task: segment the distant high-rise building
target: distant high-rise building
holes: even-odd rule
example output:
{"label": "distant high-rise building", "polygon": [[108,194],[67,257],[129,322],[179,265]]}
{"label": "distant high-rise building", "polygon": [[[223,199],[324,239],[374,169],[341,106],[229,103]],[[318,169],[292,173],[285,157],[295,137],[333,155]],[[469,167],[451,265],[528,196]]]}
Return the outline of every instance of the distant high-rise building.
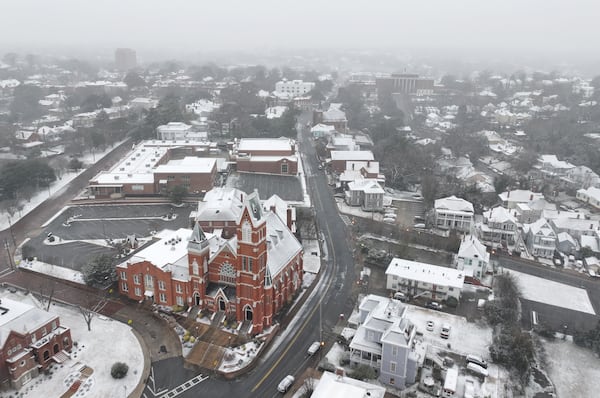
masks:
{"label": "distant high-rise building", "polygon": [[136,54],[135,50],[127,48],[119,48],[115,50],[115,65],[117,69],[122,70],[128,70],[136,67],[137,63]]}

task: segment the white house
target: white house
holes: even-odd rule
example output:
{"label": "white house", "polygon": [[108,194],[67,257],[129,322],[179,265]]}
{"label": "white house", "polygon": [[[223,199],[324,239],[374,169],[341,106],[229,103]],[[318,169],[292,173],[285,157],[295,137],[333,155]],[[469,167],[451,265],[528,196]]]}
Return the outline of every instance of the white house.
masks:
{"label": "white house", "polygon": [[511,191],[507,191],[500,194],[499,193],[499,197],[502,202],[504,208],[511,209],[515,208],[518,203],[530,203],[539,199],[544,198],[543,194],[533,192],[529,190],[513,190]]}
{"label": "white house", "polygon": [[518,232],[517,227],[517,220],[509,211],[503,207],[495,207],[483,213],[483,222],[476,225],[476,229],[481,240],[486,244],[492,245],[515,244]]}
{"label": "white house", "polygon": [[360,178],[348,183],[348,188],[345,192],[345,200],[348,205],[353,206],[361,206],[362,209],[366,211],[378,211],[383,210],[383,197],[385,192],[376,179],[370,179]]}
{"label": "white house", "polygon": [[472,204],[464,199],[453,196],[435,200],[434,206],[435,224],[437,228],[444,229],[452,229],[464,232],[469,232],[473,223],[474,209]]}
{"label": "white house", "polygon": [[577,199],[589,204],[596,208],[600,208],[600,189],[592,186],[585,189],[579,189],[576,194]]}
{"label": "white house", "polygon": [[284,93],[289,94],[292,96],[301,96],[308,93],[313,90],[315,86],[315,82],[305,82],[301,80],[288,80],[284,79],[276,83],[275,87],[275,91],[279,93]]}
{"label": "white house", "polygon": [[463,238],[458,252],[456,264],[458,270],[464,270],[466,275],[471,275],[476,279],[480,279],[487,273],[490,261],[490,253],[488,253],[486,248],[474,235],[468,235]]}
{"label": "white house", "polygon": [[465,271],[413,261],[397,258],[393,258],[386,270],[387,289],[394,291],[401,291],[409,296],[422,296],[430,298],[434,300],[445,300],[451,296],[458,300],[464,284],[465,275]]}
{"label": "white house", "polygon": [[524,239],[530,254],[537,257],[552,258],[556,247],[556,241],[557,237],[556,234],[549,223],[545,219],[542,218],[530,224],[524,224],[523,229]]}
{"label": "white house", "polygon": [[162,125],[157,127],[157,138],[160,140],[184,140],[188,139],[188,135],[192,132],[192,126],[181,122],[170,122],[166,125]]}

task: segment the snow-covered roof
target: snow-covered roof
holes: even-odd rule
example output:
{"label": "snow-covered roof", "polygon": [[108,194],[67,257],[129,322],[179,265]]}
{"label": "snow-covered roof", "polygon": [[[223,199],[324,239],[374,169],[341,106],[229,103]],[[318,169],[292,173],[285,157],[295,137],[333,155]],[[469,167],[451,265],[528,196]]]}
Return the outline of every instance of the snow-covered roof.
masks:
{"label": "snow-covered roof", "polygon": [[285,106],[273,106],[275,107],[270,107],[265,110],[265,116],[269,119],[273,119],[280,118],[288,108]]}
{"label": "snow-covered roof", "polygon": [[12,300],[8,298],[3,298],[0,302],[0,348],[4,348],[4,345],[11,331],[14,331],[21,334],[35,331],[35,330],[58,317],[53,314],[22,302]]}
{"label": "snow-covered roof", "polygon": [[374,179],[358,179],[348,183],[348,189],[351,191],[362,191],[369,194],[384,194],[385,192],[379,183]]}
{"label": "snow-covered roof", "polygon": [[557,236],[558,243],[559,242],[568,242],[572,244],[574,246],[576,245],[576,241],[575,240],[569,233],[565,232],[560,232]]}
{"label": "snow-covered roof", "polygon": [[440,286],[447,286],[462,289],[465,275],[463,271],[451,268],[443,267],[430,264],[407,260],[398,258],[393,258],[386,270],[386,275],[396,276],[403,279],[413,280]]}
{"label": "snow-covered roof", "polygon": [[310,398],[330,398],[334,397],[355,398],[363,398],[367,397],[374,398],[384,398],[386,391],[385,387],[369,383],[352,378],[343,376],[338,376],[330,372],[324,372],[314,390]]}
{"label": "snow-covered roof", "polygon": [[291,151],[293,148],[293,142],[290,138],[281,137],[279,138],[244,138],[240,139],[237,145],[237,152],[258,151]]}
{"label": "snow-covered roof", "polygon": [[158,126],[157,129],[159,133],[166,132],[170,132],[174,133],[181,132],[186,132],[190,130],[191,130],[192,126],[182,122],[170,122],[167,124]]}
{"label": "snow-covered roof", "polygon": [[335,131],[335,127],[330,125],[327,125],[319,123],[320,124],[317,124],[311,128],[311,132],[328,132]]}
{"label": "snow-covered roof", "polygon": [[502,223],[509,222],[516,223],[516,219],[508,210],[503,207],[499,206],[491,209],[483,213],[484,218],[489,222],[496,223]]}
{"label": "snow-covered roof", "polygon": [[291,232],[284,221],[274,212],[269,212],[266,214],[267,242],[267,266],[275,284],[275,279],[286,265],[297,255],[302,251],[302,246],[295,236]]}
{"label": "snow-covered roof", "polygon": [[203,158],[191,156],[187,156],[182,159],[177,159],[171,160],[165,164],[157,166],[154,170],[155,173],[210,173],[215,169],[216,163],[216,158]]}
{"label": "snow-covered roof", "polygon": [[203,221],[238,221],[241,217],[243,210],[243,197],[247,194],[235,188],[223,187],[217,187],[207,192],[202,200],[198,204],[196,219]]}
{"label": "snow-covered roof", "polygon": [[600,251],[597,238],[593,236],[582,235],[580,238],[580,245],[583,249],[583,247],[588,247],[594,252],[598,252]]}
{"label": "snow-covered roof", "polygon": [[336,104],[332,103],[327,111],[323,112],[323,122],[343,122],[347,121],[345,112],[340,109],[341,104]]}
{"label": "snow-covered roof", "polygon": [[169,265],[177,263],[183,258],[187,258],[188,243],[192,233],[192,229],[186,228],[181,228],[177,230],[172,230],[166,229],[161,231],[154,236],[158,240],[138,252],[128,260],[118,266],[126,268],[130,264],[146,261],[161,269],[166,271]]}
{"label": "snow-covered roof", "polygon": [[478,258],[487,263],[489,262],[490,255],[487,251],[485,246],[474,236],[468,234],[462,241],[458,253],[458,258]]}
{"label": "snow-covered roof", "polygon": [[530,230],[533,235],[542,235],[548,237],[554,237],[555,235],[554,231],[545,219],[541,218],[530,224],[524,224],[523,227],[524,233],[528,233]]}
{"label": "snow-covered roof", "polygon": [[536,193],[529,190],[513,190],[511,191],[502,192],[499,196],[502,201],[509,202],[518,202],[527,203],[544,197],[542,193]]}
{"label": "snow-covered roof", "polygon": [[367,161],[374,160],[373,152],[369,151],[331,151],[331,160],[358,160]]}
{"label": "snow-covered roof", "polygon": [[455,195],[448,197],[435,200],[434,206],[436,211],[443,210],[447,210],[459,212],[473,213],[474,211],[473,205],[469,202],[461,198],[457,198]]}
{"label": "snow-covered roof", "polygon": [[590,187],[586,189],[581,189],[576,192],[581,193],[582,193],[588,197],[593,199],[597,201],[600,201],[600,189],[595,187]]}
{"label": "snow-covered roof", "polygon": [[599,220],[590,220],[583,218],[558,218],[551,221],[555,228],[560,229],[576,231],[583,231],[588,230],[590,231],[597,230],[599,226]]}

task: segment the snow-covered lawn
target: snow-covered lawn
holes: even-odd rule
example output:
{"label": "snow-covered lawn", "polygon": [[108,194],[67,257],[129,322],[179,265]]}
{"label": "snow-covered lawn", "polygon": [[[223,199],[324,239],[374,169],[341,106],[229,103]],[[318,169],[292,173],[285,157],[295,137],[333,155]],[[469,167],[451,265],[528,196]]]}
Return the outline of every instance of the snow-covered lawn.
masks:
{"label": "snow-covered lawn", "polygon": [[[30,200],[19,203],[24,207],[11,216],[5,211],[0,211],[0,231],[6,229],[12,224],[16,223],[21,218],[26,215],[50,197],[58,195],[62,192],[66,185],[86,169],[82,169],[74,173],[73,171],[64,173],[61,178],[56,180],[47,188],[41,188]],[[86,165],[90,165],[93,164],[101,159],[123,142],[120,142],[100,153],[88,154],[79,159]]]}
{"label": "snow-covered lawn", "polygon": [[[488,348],[492,341],[492,329],[488,326],[483,324],[467,322],[466,318],[438,311],[428,309],[411,305],[407,305],[406,318],[410,320],[416,325],[418,331],[422,332],[424,341],[436,347],[445,348],[450,345],[450,350],[462,355],[473,354],[477,354],[484,358],[489,358],[489,350]],[[440,336],[441,327],[443,323],[448,323],[451,327],[450,334],[448,339],[442,339]],[[426,328],[427,321],[434,321],[434,331],[427,331]]]}
{"label": "snow-covered lawn", "polygon": [[359,207],[350,206],[345,203],[343,199],[336,199],[337,206],[340,212],[341,213],[363,218],[368,218],[372,219],[376,221],[383,221],[383,214],[376,212],[368,212],[364,211]]}
{"label": "snow-covered lawn", "polygon": [[556,282],[511,270],[510,273],[514,275],[520,287],[524,299],[573,310],[596,315],[594,309],[590,301],[586,290],[568,285]]}
{"label": "snow-covered lawn", "polygon": [[256,357],[262,344],[263,343],[257,344],[252,341],[237,347],[231,348],[227,348],[222,361],[220,365],[219,370],[226,373],[238,371],[251,363]]}
{"label": "snow-covered lawn", "polygon": [[551,379],[555,386],[558,397],[598,397],[597,384],[597,380],[600,380],[600,360],[589,350],[577,346],[572,342],[560,340],[552,341],[542,340],[544,348],[546,352],[547,371]]}
{"label": "snow-covered lawn", "polygon": [[[51,308],[51,312],[59,315],[61,324],[71,329],[72,340],[78,343],[71,354],[71,358],[62,364],[54,364],[51,369],[51,375],[41,375],[33,379],[21,389],[19,397],[59,397],[68,390],[69,386],[68,382],[73,379],[73,375],[84,366],[92,368],[93,372],[74,397],[101,397],[124,396],[132,392],[142,378],[144,363],[144,357],[142,349],[130,326],[124,324],[102,316],[95,316],[91,323],[91,331],[87,331],[87,326],[80,312],[73,307],[56,303]],[[38,306],[37,300],[28,295],[2,290],[0,296]],[[116,362],[124,362],[130,367],[126,376],[119,380],[113,379],[110,374],[111,366]],[[15,390],[11,390],[0,393],[0,398],[15,396]],[[86,384],[90,389],[85,390]]]}
{"label": "snow-covered lawn", "polygon": [[304,251],[303,260],[303,268],[305,272],[309,272],[315,274],[319,273],[321,263],[320,254],[319,241],[312,239],[304,239],[302,243]]}
{"label": "snow-covered lawn", "polygon": [[37,260],[27,261],[29,260],[18,260],[17,265],[18,267],[28,269],[33,271],[39,273],[52,276],[57,278],[74,282],[81,284],[85,284],[84,278],[82,273],[78,271],[64,267],[52,264],[45,263]]}

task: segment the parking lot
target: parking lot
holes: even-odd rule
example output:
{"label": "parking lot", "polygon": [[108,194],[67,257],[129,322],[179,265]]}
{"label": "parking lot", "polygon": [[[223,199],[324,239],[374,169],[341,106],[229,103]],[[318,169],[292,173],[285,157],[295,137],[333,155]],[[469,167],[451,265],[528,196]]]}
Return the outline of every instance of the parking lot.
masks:
{"label": "parking lot", "polygon": [[[190,204],[183,207],[175,207],[169,204],[157,205],[110,205],[76,206],[66,208],[46,226],[42,230],[40,234],[30,240],[26,245],[24,252],[28,257],[37,257],[40,261],[80,271],[82,266],[101,254],[109,254],[115,252],[106,242],[110,240],[122,240],[133,234],[140,239],[150,237],[152,233],[164,229],[176,229],[189,226],[189,215],[195,206]],[[61,244],[49,245],[44,243],[50,233],[56,238],[66,242]]]}
{"label": "parking lot", "polygon": [[276,194],[284,200],[289,201],[296,201],[300,202],[304,199],[301,182],[299,178],[294,176],[289,176],[265,174],[243,173],[231,174],[227,181],[227,186],[233,187],[245,192],[250,193],[257,189],[262,200],[265,200]]}

